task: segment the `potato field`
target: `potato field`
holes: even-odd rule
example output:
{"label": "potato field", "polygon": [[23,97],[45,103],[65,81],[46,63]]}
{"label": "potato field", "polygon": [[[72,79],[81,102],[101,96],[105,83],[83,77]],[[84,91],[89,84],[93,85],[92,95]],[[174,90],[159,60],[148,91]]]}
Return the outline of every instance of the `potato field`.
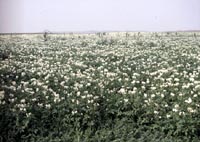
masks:
{"label": "potato field", "polygon": [[0,142],[136,142],[192,142],[200,142],[200,33],[188,32],[138,33],[140,32],[114,32],[112,33],[76,34],[48,34],[44,36],[41,34],[26,34],[0,35]]}

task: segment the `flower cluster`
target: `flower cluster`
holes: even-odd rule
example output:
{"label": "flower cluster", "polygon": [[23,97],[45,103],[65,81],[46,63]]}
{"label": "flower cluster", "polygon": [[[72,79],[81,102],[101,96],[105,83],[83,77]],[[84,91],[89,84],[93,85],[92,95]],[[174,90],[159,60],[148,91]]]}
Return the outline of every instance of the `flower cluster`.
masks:
{"label": "flower cluster", "polygon": [[107,98],[108,103],[112,97],[118,97],[116,100],[126,105],[138,97],[144,107],[160,118],[169,118],[175,115],[184,116],[199,112],[200,84],[200,56],[199,39],[192,38],[192,33],[179,33],[179,36],[168,36],[164,33],[155,34],[151,33],[139,35],[136,33],[131,33],[127,37],[125,33],[111,33],[101,37],[94,34],[84,35],[52,35],[49,41],[43,42],[41,35],[33,36],[29,35],[21,37],[18,35],[12,37],[12,40],[4,36],[4,41],[0,40],[0,50],[4,50],[10,52],[10,57],[6,60],[0,60],[0,75],[1,79],[0,104],[4,104],[6,100],[5,101],[4,96],[6,91],[8,96],[8,101],[14,104],[13,111],[25,111],[29,115],[28,109],[33,103],[39,107],[49,109],[57,104],[64,102],[68,102],[72,107],[71,113],[74,115],[82,112],[81,109],[95,108],[99,106],[100,98]]}

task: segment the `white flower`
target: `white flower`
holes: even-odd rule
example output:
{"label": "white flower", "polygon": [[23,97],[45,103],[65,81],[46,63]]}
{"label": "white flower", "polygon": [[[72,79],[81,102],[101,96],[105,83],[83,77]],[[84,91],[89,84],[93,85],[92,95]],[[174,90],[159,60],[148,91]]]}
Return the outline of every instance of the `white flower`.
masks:
{"label": "white flower", "polygon": [[128,99],[124,99],[124,102],[128,102]]}
{"label": "white flower", "polygon": [[46,104],[45,106],[46,108],[50,108],[52,106],[50,104]]}
{"label": "white flower", "polygon": [[147,83],[143,81],[142,82],[143,85]]}
{"label": "white flower", "polygon": [[16,82],[14,81],[12,81],[12,85],[16,85]]}
{"label": "white flower", "polygon": [[72,110],[72,115],[76,114],[77,112],[77,110],[73,111]]}
{"label": "white flower", "polygon": [[176,103],[175,108],[179,108],[179,105],[177,104]]}
{"label": "white flower", "polygon": [[131,83],[131,84],[135,84],[135,80],[134,79]]}
{"label": "white flower", "polygon": [[154,114],[158,114],[159,112],[158,111],[154,111]]}
{"label": "white flower", "polygon": [[145,90],[146,87],[144,86],[140,87]]}
{"label": "white flower", "polygon": [[65,82],[66,81],[63,81],[59,84],[62,86],[64,86]]}
{"label": "white flower", "polygon": [[175,94],[171,92],[170,94],[171,96],[175,96]]}
{"label": "white flower", "polygon": [[135,94],[136,92],[134,89],[133,91],[129,90],[128,93],[131,94]]}
{"label": "white flower", "polygon": [[80,97],[83,99],[85,99],[87,97],[84,95]]}
{"label": "white flower", "polygon": [[194,82],[194,78],[190,78],[188,79],[192,82]]}
{"label": "white flower", "polygon": [[177,112],[178,110],[179,109],[173,108],[172,111]]}
{"label": "white flower", "polygon": [[38,99],[34,98],[33,97],[32,101],[36,101]]}
{"label": "white flower", "polygon": [[186,101],[185,99],[185,102],[190,104],[192,101],[193,100],[189,97]]}
{"label": "white flower", "polygon": [[92,98],[94,96],[92,94],[88,94],[87,97],[88,98]]}
{"label": "white flower", "polygon": [[88,100],[88,103],[93,103],[95,101],[93,100]]}
{"label": "white flower", "polygon": [[25,103],[25,99],[23,99],[19,102],[24,103]]}
{"label": "white flower", "polygon": [[172,116],[168,114],[167,113],[166,117],[169,118]]}
{"label": "white flower", "polygon": [[31,114],[32,113],[26,113],[26,115],[28,118]]}
{"label": "white flower", "polygon": [[132,89],[135,91],[138,89],[135,87]]}
{"label": "white flower", "polygon": [[185,112],[179,112],[179,115],[185,115]]}
{"label": "white flower", "polygon": [[80,96],[80,91],[78,91],[77,94],[77,96]]}
{"label": "white flower", "polygon": [[76,104],[78,105],[79,104],[79,100],[76,100]]}
{"label": "white flower", "polygon": [[27,73],[23,72],[21,74],[22,77],[26,75],[25,74]]}
{"label": "white flower", "polygon": [[119,91],[119,93],[124,94],[126,93],[126,90],[123,88],[122,87]]}
{"label": "white flower", "polygon": [[194,94],[193,97],[197,97],[197,94]]}
{"label": "white flower", "polygon": [[0,99],[3,99],[4,97],[5,92],[4,91],[0,91]]}
{"label": "white flower", "polygon": [[180,80],[177,78],[175,78],[174,81],[178,82]]}
{"label": "white flower", "polygon": [[92,83],[87,83],[87,86],[90,86],[91,84]]}
{"label": "white flower", "polygon": [[200,85],[197,85],[193,88],[196,90],[200,90]]}
{"label": "white flower", "polygon": [[151,90],[156,90],[156,87],[151,87]]}
{"label": "white flower", "polygon": [[182,92],[181,94],[180,92],[179,96],[183,96]]}
{"label": "white flower", "polygon": [[100,97],[98,96],[94,96],[94,99],[98,99]]}
{"label": "white flower", "polygon": [[197,111],[195,110],[190,107],[187,108],[188,112],[189,112],[193,113]]}

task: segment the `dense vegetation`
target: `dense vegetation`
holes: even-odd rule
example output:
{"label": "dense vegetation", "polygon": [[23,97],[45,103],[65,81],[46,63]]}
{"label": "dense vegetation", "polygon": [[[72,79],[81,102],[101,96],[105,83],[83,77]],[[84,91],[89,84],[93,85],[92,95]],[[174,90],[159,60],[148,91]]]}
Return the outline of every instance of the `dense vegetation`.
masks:
{"label": "dense vegetation", "polygon": [[106,34],[92,34],[46,35],[45,40],[43,35],[4,35],[0,36],[0,50],[2,58],[0,58],[0,141],[9,142],[30,142],[68,142],[72,141],[83,142],[95,142],[150,141],[154,142],[191,141],[200,141],[200,42],[200,33],[108,33]]}

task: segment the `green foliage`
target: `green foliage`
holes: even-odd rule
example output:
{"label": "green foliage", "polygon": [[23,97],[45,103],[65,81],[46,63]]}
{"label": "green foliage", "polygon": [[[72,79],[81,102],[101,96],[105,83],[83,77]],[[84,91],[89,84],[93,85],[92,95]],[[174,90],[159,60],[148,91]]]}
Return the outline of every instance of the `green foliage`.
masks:
{"label": "green foliage", "polygon": [[132,36],[133,33],[126,33],[126,35],[110,36],[101,33],[96,35],[86,36],[78,35],[74,34],[66,37],[52,36],[48,42],[40,42],[29,37],[21,41],[19,37],[13,38],[13,41],[1,42],[0,49],[12,51],[11,59],[0,61],[0,141],[7,142],[17,141],[24,142],[66,142],[70,141],[81,142],[130,142],[134,141],[170,142],[176,141],[195,142],[200,141],[200,116],[199,107],[200,89],[199,84],[200,74],[199,70],[200,62],[198,57],[200,52],[198,35],[195,36],[195,40],[184,35],[182,39],[178,39],[171,33],[167,33],[167,37],[159,33],[146,35],[142,33],[137,33]]}

